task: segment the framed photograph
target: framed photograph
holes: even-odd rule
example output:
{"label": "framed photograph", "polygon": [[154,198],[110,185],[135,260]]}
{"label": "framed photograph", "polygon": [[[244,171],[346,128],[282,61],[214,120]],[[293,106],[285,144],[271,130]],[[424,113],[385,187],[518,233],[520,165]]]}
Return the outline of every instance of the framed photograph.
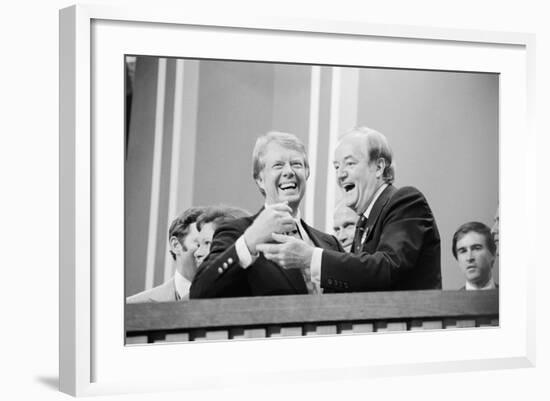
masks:
{"label": "framed photograph", "polygon": [[[535,209],[527,191],[517,191],[518,182],[528,188],[536,184],[528,166],[536,142],[530,127],[534,84],[533,55],[534,39],[532,35],[305,20],[239,19],[137,9],[116,9],[98,6],[74,6],[60,12],[60,211],[60,390],[75,395],[197,389],[217,386],[304,380],[385,375],[533,366],[534,353],[534,284],[529,273],[533,265],[518,250],[532,247],[524,232],[533,232]],[[166,235],[171,220],[186,207],[225,203],[256,213],[264,203],[252,179],[252,148],[256,137],[272,130],[294,132],[306,145],[312,171],[301,211],[306,221],[322,231],[333,233],[333,210],[339,199],[331,159],[339,137],[359,124],[385,132],[394,149],[399,186],[413,185],[423,189],[437,219],[441,235],[442,291],[305,295],[265,298],[253,305],[242,299],[201,300],[173,303],[126,305],[125,298],[164,282],[173,273]],[[463,222],[476,219],[490,225],[498,207],[499,222],[498,291],[480,292],[466,299],[460,289],[460,271],[451,253],[452,232]],[[391,333],[376,335],[345,335],[383,331]],[[451,330],[472,324],[477,330]],[[254,338],[248,341],[209,341]]]}

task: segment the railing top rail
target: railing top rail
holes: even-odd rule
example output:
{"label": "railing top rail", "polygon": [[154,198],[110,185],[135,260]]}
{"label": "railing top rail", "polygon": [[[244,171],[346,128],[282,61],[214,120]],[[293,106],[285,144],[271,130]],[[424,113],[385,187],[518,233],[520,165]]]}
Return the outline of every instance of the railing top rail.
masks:
{"label": "railing top rail", "polygon": [[425,291],[373,292],[368,293],[328,294],[320,296],[300,295],[242,298],[209,299],[164,303],[128,304],[125,308],[126,330],[130,332],[144,331],[241,326],[290,324],[294,323],[359,321],[374,320],[442,318],[486,316],[496,316],[499,312],[498,290],[480,291],[450,291],[431,290]]}

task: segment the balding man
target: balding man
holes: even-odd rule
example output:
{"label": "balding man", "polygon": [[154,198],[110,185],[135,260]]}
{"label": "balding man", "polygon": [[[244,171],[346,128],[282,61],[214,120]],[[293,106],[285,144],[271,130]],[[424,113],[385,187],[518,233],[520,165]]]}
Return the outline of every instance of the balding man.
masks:
{"label": "balding man", "polygon": [[357,214],[343,202],[340,202],[335,209],[333,219],[333,230],[336,237],[340,242],[346,252],[350,252],[352,247],[355,229],[358,218]]}

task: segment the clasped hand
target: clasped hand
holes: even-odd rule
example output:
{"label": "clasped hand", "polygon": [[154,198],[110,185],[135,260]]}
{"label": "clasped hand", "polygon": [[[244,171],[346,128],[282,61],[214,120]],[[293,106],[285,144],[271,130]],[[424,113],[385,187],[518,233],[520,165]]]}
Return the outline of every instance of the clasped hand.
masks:
{"label": "clasped hand", "polygon": [[302,240],[292,237],[275,233],[273,233],[272,237],[277,243],[265,243],[257,245],[256,249],[260,252],[262,252],[265,258],[274,262],[286,269],[292,269],[296,268],[301,269],[305,269],[310,267],[311,260],[314,248]]}
{"label": "clasped hand", "polygon": [[266,206],[264,210],[260,213],[251,225],[247,229],[244,234],[244,239],[252,255],[255,254],[259,251],[256,249],[257,245],[273,241],[272,234],[275,233],[279,234],[291,231],[295,228],[295,222],[291,215],[292,210],[287,202],[283,202]]}

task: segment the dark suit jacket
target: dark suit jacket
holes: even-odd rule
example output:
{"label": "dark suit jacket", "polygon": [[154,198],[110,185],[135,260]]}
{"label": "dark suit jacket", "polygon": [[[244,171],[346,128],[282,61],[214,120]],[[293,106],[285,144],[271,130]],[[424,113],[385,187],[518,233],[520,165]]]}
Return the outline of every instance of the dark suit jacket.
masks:
{"label": "dark suit jacket", "polygon": [[[256,296],[302,294],[307,294],[307,288],[300,269],[284,269],[260,255],[252,265],[245,269],[241,267],[235,246],[236,241],[252,223],[258,214],[254,216],[237,219],[220,226],[214,234],[209,254],[199,269],[193,281],[190,291],[190,298],[238,297],[243,296]],[[335,237],[321,232],[307,225],[302,221],[303,226],[315,246],[343,253],[342,247]]]}
{"label": "dark suit jacket", "polygon": [[440,238],[434,217],[425,198],[416,188],[406,187],[398,189],[390,184],[382,193],[375,203],[368,218],[366,239],[359,253],[344,254],[330,250],[323,250],[321,269],[321,285],[325,290],[344,292],[437,289],[441,289],[440,248]]}

